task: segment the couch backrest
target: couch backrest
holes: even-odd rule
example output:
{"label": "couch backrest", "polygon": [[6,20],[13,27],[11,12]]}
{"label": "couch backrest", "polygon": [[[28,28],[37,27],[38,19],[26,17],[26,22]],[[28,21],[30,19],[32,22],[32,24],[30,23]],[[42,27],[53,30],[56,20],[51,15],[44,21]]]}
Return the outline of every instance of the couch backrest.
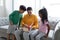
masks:
{"label": "couch backrest", "polygon": [[9,23],[9,18],[7,17],[0,17],[0,26],[8,25]]}
{"label": "couch backrest", "polygon": [[55,30],[56,26],[60,20],[60,18],[58,17],[48,17],[49,21],[50,28],[53,30]]}
{"label": "couch backrest", "polygon": [[60,29],[59,29],[55,32],[54,39],[55,40],[60,40]]}

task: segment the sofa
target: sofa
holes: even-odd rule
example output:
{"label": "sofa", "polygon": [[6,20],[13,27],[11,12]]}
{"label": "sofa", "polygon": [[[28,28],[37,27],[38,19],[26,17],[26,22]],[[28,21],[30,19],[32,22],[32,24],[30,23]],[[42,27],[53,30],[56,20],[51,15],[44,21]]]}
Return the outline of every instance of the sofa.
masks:
{"label": "sofa", "polygon": [[7,30],[9,26],[9,18],[7,17],[0,17],[0,37],[7,37]]}
{"label": "sofa", "polygon": [[60,21],[56,26],[55,30],[54,39],[55,40],[60,40]]}
{"label": "sofa", "polygon": [[[59,23],[60,19],[56,17],[48,17],[49,20],[50,30],[49,34],[47,39],[50,40],[54,39],[54,34],[56,29],[56,25]],[[9,18],[7,17],[0,17],[0,37],[4,37],[7,38],[7,30],[9,26]],[[47,38],[42,37],[42,40],[45,40]],[[38,20],[39,22],[39,19]]]}

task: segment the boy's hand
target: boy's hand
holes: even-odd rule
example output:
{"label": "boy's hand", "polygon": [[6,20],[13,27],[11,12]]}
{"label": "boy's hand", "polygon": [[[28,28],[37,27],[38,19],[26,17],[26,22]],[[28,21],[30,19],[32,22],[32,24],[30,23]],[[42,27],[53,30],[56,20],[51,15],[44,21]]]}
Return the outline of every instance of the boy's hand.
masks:
{"label": "boy's hand", "polygon": [[10,19],[10,25],[13,25],[13,23]]}

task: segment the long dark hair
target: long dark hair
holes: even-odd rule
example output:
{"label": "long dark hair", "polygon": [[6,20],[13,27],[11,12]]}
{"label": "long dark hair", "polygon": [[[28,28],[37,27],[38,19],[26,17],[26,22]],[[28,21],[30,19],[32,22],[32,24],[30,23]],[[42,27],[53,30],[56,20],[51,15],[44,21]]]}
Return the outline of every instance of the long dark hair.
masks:
{"label": "long dark hair", "polygon": [[41,19],[44,25],[44,21],[48,21],[48,16],[46,8],[42,8],[44,9],[39,10],[39,14],[42,14],[42,18]]}

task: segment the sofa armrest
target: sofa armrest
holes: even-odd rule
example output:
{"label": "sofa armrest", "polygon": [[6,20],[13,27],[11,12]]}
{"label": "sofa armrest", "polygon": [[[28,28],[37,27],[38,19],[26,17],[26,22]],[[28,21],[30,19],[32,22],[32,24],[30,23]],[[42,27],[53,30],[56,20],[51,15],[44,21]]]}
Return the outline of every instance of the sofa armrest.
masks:
{"label": "sofa armrest", "polygon": [[54,37],[54,30],[50,30],[49,35],[48,33],[48,37],[53,39]]}

